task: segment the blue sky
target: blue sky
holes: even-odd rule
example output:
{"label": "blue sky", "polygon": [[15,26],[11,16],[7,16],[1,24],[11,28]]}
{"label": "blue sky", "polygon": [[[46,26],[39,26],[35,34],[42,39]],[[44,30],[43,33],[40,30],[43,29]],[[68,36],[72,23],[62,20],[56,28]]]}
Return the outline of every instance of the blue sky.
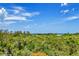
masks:
{"label": "blue sky", "polygon": [[79,4],[77,3],[71,3],[73,4],[65,3],[36,3],[38,4],[34,3],[10,3],[6,4],[8,3],[1,4],[0,2],[0,29],[5,29],[3,30],[8,29],[10,31],[30,31],[32,33],[65,33],[69,32],[72,33],[79,32]]}

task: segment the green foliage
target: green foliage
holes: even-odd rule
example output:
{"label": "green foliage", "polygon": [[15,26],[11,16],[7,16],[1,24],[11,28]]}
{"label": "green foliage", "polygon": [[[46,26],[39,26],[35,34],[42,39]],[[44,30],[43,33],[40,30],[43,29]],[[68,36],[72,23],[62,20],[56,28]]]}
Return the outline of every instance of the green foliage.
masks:
{"label": "green foliage", "polygon": [[42,52],[49,56],[79,56],[79,33],[71,34],[68,33],[64,34],[55,34],[57,33],[53,34],[52,33],[50,34],[51,33],[45,34],[32,34],[29,32],[24,32],[18,31],[14,33],[13,31],[13,33],[11,32],[6,31],[8,30],[4,31],[0,30],[0,55],[3,56],[3,55],[10,56],[31,56],[33,52],[34,55],[38,55],[34,53],[36,53],[41,54],[37,52],[41,52],[42,54]]}

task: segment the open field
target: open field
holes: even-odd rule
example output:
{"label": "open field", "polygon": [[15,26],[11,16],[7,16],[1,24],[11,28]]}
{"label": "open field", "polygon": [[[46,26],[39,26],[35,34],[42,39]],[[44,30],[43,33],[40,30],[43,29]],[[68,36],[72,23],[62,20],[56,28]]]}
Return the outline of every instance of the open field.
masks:
{"label": "open field", "polygon": [[32,34],[28,32],[27,33],[23,32],[24,33],[20,32],[15,32],[15,33],[4,31],[5,32],[1,31],[0,32],[0,54],[1,56],[5,55],[12,56],[10,55],[15,56],[79,56],[79,34],[78,33],[72,34]]}

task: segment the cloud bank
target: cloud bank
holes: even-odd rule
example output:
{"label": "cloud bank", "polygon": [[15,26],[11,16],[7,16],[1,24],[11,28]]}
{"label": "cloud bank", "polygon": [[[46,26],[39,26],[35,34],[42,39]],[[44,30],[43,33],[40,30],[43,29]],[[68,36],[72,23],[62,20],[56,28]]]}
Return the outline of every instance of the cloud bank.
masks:
{"label": "cloud bank", "polygon": [[[4,23],[7,24],[8,23],[9,24],[16,23],[16,21],[23,21],[30,20],[26,18],[29,17],[36,16],[40,14],[41,13],[36,11],[32,12],[26,12],[26,11],[23,7],[19,7],[15,6],[16,7],[12,7],[12,9],[8,8],[0,8],[0,24]],[[6,23],[6,21],[7,21],[7,22]]]}

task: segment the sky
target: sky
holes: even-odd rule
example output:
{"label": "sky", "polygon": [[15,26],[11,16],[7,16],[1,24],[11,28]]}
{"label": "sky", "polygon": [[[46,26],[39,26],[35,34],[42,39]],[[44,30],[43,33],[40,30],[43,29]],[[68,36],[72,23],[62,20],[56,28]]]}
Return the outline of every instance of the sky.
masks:
{"label": "sky", "polygon": [[28,31],[32,33],[69,33],[67,32],[72,33],[74,33],[79,32],[79,3],[0,3],[0,29],[6,30],[7,29],[9,31]]}

